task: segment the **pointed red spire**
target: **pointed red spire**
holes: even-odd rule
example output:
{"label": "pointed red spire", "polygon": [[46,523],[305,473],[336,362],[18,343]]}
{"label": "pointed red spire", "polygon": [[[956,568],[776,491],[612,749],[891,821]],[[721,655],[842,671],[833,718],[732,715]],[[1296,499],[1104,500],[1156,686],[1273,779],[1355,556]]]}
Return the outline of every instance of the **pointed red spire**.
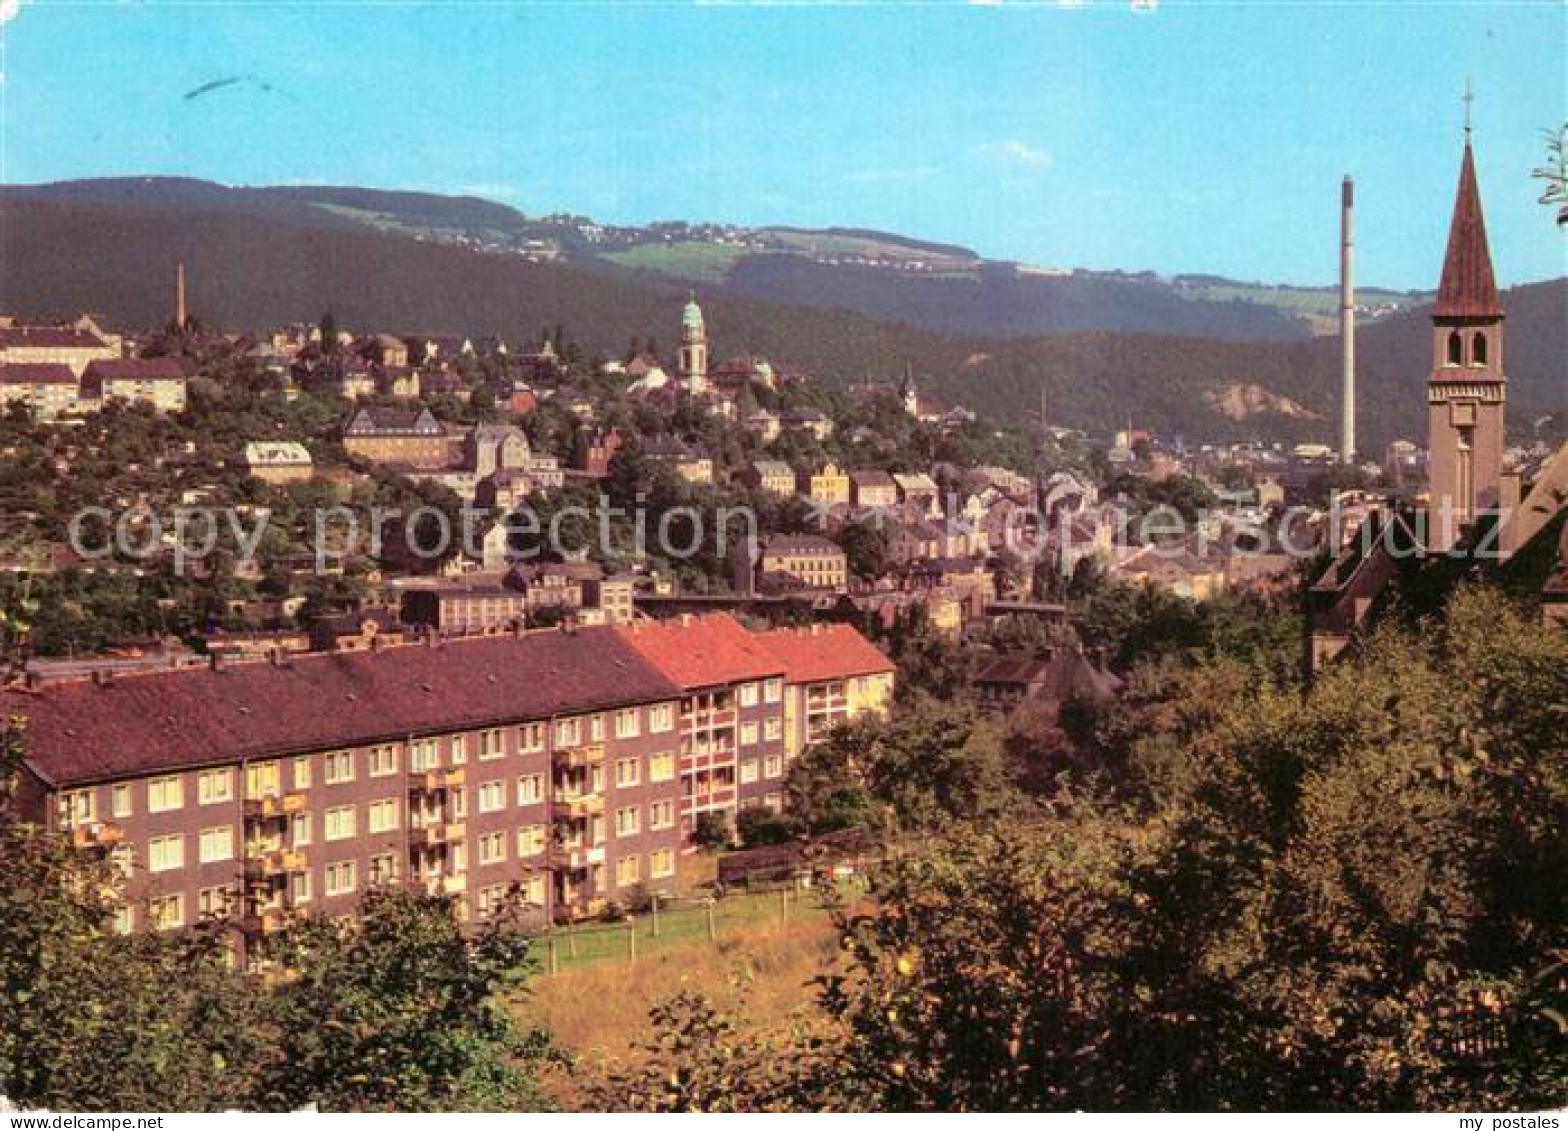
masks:
{"label": "pointed red spire", "polygon": [[1501,317],[1503,313],[1495,282],[1471,147],[1467,139],[1465,146],[1461,171],[1439,291],[1434,313],[1438,317]]}

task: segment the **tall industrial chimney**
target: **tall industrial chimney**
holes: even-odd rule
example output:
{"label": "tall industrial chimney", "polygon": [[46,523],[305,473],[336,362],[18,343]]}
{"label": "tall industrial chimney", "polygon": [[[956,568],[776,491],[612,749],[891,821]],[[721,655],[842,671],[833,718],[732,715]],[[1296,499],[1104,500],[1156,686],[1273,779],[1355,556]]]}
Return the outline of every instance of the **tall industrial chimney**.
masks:
{"label": "tall industrial chimney", "polygon": [[1353,180],[1347,174],[1342,183],[1342,220],[1340,262],[1340,330],[1342,350],[1342,367],[1340,457],[1342,463],[1349,464],[1355,461],[1355,327],[1353,265]]}
{"label": "tall industrial chimney", "polygon": [[187,321],[186,292],[185,265],[181,260],[177,268],[176,328],[183,331]]}

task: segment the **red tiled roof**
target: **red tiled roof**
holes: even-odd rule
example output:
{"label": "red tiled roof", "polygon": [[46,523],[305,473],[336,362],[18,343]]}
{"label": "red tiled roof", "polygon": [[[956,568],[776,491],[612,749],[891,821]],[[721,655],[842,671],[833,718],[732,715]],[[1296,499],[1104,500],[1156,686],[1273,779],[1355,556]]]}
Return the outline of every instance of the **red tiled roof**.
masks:
{"label": "red tiled roof", "polygon": [[86,371],[87,375],[102,379],[152,380],[157,379],[184,379],[185,373],[177,358],[160,358],[139,358],[103,359],[90,362]]}
{"label": "red tiled roof", "polygon": [[855,628],[845,624],[819,625],[798,629],[781,629],[760,633],[758,637],[772,654],[781,659],[786,667],[786,679],[792,683],[813,682],[894,671],[894,664]]}
{"label": "red tiled roof", "polygon": [[56,363],[11,363],[0,365],[0,384],[19,385],[57,384],[76,386],[77,377],[67,365]]}
{"label": "red tiled roof", "polygon": [[1464,151],[1461,171],[1439,290],[1434,312],[1436,317],[1500,317],[1503,313],[1495,282],[1471,148],[1467,141]]}
{"label": "red tiled roof", "polygon": [[688,617],[620,627],[616,630],[622,638],[666,676],[684,689],[691,690],[739,681],[783,675],[786,663],[765,646],[757,635],[748,631],[726,613],[700,617]]}
{"label": "red tiled roof", "polygon": [[88,783],[149,772],[344,746],[673,698],[680,690],[608,628],[584,628],[570,634],[554,630],[511,636],[389,647],[376,651],[295,656],[280,666],[265,662],[116,678],[101,686],[89,681],[48,684],[35,691],[10,690],[0,695],[0,712],[27,719],[28,762],[45,780],[58,784]]}

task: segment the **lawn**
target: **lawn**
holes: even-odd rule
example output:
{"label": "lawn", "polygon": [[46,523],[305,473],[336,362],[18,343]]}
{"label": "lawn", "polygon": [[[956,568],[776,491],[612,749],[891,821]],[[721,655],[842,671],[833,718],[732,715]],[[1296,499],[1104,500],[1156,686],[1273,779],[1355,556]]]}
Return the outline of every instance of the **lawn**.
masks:
{"label": "lawn", "polygon": [[649,915],[635,922],[637,960],[630,960],[630,929],[625,925],[585,927],[571,934],[555,932],[557,973],[549,974],[549,940],[540,939],[535,950],[541,969],[516,1007],[525,1020],[543,1025],[574,1058],[571,1066],[550,1071],[545,1083],[560,1105],[568,1110],[581,1106],[587,1082],[602,1078],[613,1066],[637,1062],[641,1055],[638,1045],[649,1037],[648,1012],[653,1005],[682,991],[702,992],[741,1026],[764,1030],[778,1028],[798,1019],[819,1019],[813,981],[829,967],[840,947],[830,917],[814,894],[791,892],[782,907],[779,894],[732,895],[714,904],[714,941],[709,941],[707,908],[691,903],[660,913],[657,936]]}

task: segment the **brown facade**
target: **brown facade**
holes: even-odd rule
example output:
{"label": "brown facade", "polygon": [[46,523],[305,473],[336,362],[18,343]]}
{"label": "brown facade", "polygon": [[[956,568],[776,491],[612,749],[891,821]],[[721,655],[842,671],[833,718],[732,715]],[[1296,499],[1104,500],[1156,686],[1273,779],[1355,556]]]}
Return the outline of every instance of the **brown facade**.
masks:
{"label": "brown facade", "polygon": [[[668,626],[576,629],[467,638],[19,688],[0,695],[5,716],[25,719],[27,752],[23,815],[69,834],[84,850],[108,853],[126,875],[122,929],[175,929],[217,916],[231,923],[246,955],[261,958],[295,913],[347,914],[372,886],[398,884],[452,896],[464,922],[479,922],[514,884],[540,922],[597,911],[607,902],[674,888],[682,848],[702,813],[719,812],[730,825],[741,807],[782,805],[787,757],[785,657],[726,616]],[[809,671],[813,719],[866,680]]]}

